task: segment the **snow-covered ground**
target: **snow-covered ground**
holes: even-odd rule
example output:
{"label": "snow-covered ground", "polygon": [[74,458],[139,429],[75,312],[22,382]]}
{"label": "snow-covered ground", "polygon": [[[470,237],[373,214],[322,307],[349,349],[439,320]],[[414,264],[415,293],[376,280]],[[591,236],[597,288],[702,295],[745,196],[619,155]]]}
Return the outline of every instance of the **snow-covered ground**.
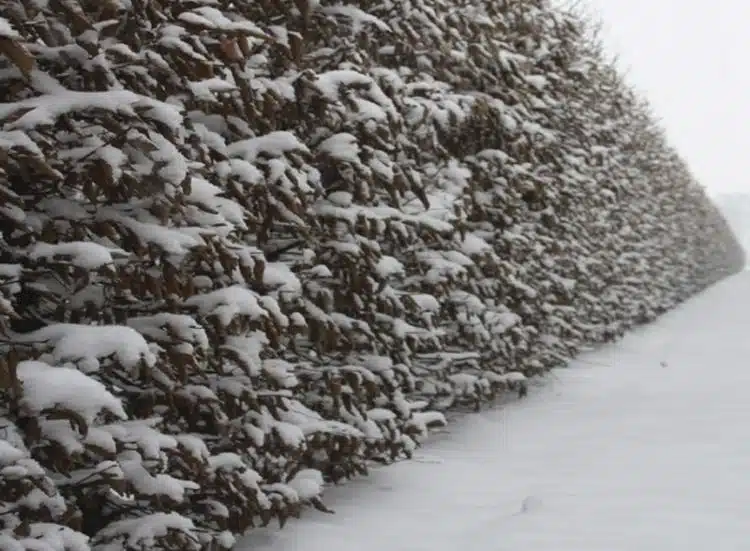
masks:
{"label": "snow-covered ground", "polygon": [[243,551],[633,551],[750,550],[750,272],[744,272],[714,287],[648,327],[640,329],[616,345],[585,354],[566,369],[555,371],[523,401],[462,419],[449,427],[449,431],[421,449],[416,460],[374,470],[371,476],[328,491],[326,502],[336,510],[335,516],[311,511],[282,530],[257,530],[238,547]]}

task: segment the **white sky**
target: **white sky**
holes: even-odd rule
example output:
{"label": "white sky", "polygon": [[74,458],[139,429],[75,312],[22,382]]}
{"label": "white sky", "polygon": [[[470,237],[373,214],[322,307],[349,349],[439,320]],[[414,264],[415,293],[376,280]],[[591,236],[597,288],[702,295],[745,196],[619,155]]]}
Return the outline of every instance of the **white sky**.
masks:
{"label": "white sky", "polygon": [[728,191],[750,191],[750,175],[746,169],[750,155],[747,145],[750,110],[747,101],[750,90],[750,0],[583,0],[602,21],[604,37],[610,50],[619,55],[622,68],[627,70],[630,82],[643,92],[661,118],[671,140],[700,182],[712,193]]}

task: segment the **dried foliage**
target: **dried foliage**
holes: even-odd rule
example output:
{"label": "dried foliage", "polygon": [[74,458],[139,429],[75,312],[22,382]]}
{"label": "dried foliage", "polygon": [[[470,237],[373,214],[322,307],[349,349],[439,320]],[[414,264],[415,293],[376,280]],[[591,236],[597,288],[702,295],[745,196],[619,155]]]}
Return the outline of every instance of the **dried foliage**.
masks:
{"label": "dried foliage", "polygon": [[275,519],[282,524],[308,504],[324,511],[322,484],[366,473],[369,462],[407,458],[448,407],[476,407],[508,390],[526,393],[525,380],[569,359],[581,346],[613,339],[742,267],[744,255],[725,222],[668,143],[646,104],[631,91],[586,36],[584,23],[537,0],[390,0],[343,5],[334,1],[118,0],[3,0],[0,4],[0,421],[0,550],[222,549],[232,547],[234,535]]}

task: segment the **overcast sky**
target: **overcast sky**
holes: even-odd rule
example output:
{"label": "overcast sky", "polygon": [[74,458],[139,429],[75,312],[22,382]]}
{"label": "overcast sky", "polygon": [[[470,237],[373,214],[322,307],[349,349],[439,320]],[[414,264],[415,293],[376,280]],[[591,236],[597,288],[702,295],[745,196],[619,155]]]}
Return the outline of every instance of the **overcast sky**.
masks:
{"label": "overcast sky", "polygon": [[702,184],[712,193],[728,191],[750,191],[748,135],[750,82],[750,0],[583,0],[602,21],[605,40],[610,50],[619,54],[622,67],[627,70],[630,82],[645,94],[664,123],[673,144],[680,152]]}

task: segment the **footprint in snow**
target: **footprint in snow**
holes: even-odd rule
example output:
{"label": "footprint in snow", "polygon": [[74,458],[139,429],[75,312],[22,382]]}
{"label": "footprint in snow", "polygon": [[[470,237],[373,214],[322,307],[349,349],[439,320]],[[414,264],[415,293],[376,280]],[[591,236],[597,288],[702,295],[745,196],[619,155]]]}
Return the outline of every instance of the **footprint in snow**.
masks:
{"label": "footprint in snow", "polygon": [[524,514],[528,513],[533,512],[541,508],[542,504],[542,500],[535,496],[527,496],[522,502],[521,507],[517,514]]}

